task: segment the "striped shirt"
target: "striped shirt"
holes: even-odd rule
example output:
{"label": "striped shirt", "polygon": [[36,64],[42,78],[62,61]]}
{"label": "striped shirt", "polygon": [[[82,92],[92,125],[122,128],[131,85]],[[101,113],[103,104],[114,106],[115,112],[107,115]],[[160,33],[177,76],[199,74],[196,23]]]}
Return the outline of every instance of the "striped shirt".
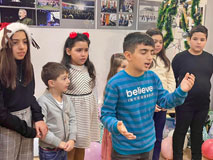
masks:
{"label": "striped shirt", "polygon": [[93,93],[92,90],[91,79],[88,72],[87,67],[84,65],[81,66],[71,65],[71,68],[69,69],[70,73],[69,75],[70,83],[69,87],[65,94],[69,95],[69,96],[71,100],[74,105],[75,109],[77,124],[77,133],[75,147],[78,148],[89,148],[90,144],[90,142],[99,141],[100,139],[100,130],[99,125],[100,123],[98,115],[98,107],[96,98]]}
{"label": "striped shirt", "polygon": [[[176,89],[173,93],[169,94],[167,90],[163,89],[162,84],[159,78],[153,71],[149,71],[145,72],[142,76],[138,77],[133,77],[129,75],[123,70],[118,73],[108,81],[105,92],[105,97],[104,102],[101,113],[101,120],[105,128],[109,130],[112,134],[112,144],[115,151],[121,154],[126,155],[137,154],[151,151],[153,149],[155,141],[155,133],[153,117],[154,112],[156,104],[164,108],[171,108],[175,106],[179,105],[183,103],[187,93],[182,91],[180,87]],[[122,120],[128,131],[136,135],[136,140],[129,140],[119,133],[117,129],[117,123],[119,119],[121,122]]]}

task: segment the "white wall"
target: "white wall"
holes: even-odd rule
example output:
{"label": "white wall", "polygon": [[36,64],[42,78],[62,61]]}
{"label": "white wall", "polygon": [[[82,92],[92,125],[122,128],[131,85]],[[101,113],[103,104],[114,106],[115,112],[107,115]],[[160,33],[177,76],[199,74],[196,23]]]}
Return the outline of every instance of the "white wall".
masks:
{"label": "white wall", "polygon": [[123,38],[131,31],[103,30],[85,30],[63,29],[49,29],[45,28],[41,29],[35,28],[31,28],[34,38],[41,48],[38,50],[32,47],[32,62],[34,66],[35,75],[36,79],[36,92],[35,94],[37,97],[41,95],[45,88],[45,87],[40,77],[41,70],[43,65],[50,61],[60,62],[63,54],[63,46],[67,37],[68,37],[70,32],[74,31],[79,32],[84,32],[86,31],[90,33],[90,37],[91,43],[89,53],[91,61],[94,63],[97,73],[97,89],[99,96],[100,94],[99,101],[102,95],[105,84],[107,73],[108,75],[110,58],[112,54],[118,52],[122,52],[122,46]]}
{"label": "white wall", "polygon": [[[213,54],[213,45],[212,47],[213,39],[213,24],[212,17],[211,17],[213,14],[213,0],[208,0],[207,3],[206,13],[206,17],[205,24],[208,29],[208,33],[209,33],[207,44],[205,49],[209,52]],[[211,81],[212,82],[211,85],[212,83],[211,96],[211,100],[210,107],[211,105],[211,110],[213,110],[213,75]]]}

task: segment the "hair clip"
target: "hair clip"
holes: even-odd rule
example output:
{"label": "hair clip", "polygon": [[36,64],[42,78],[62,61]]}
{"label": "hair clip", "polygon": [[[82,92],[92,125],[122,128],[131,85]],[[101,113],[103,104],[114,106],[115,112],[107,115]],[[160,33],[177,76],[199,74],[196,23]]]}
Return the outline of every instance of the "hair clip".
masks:
{"label": "hair clip", "polygon": [[69,36],[72,40],[73,39],[77,37],[77,33],[75,32],[71,32]]}
{"label": "hair clip", "polygon": [[0,23],[0,30],[1,30],[6,27],[6,26],[10,24],[11,23],[2,22],[4,23]]}
{"label": "hair clip", "polygon": [[87,32],[83,32],[82,34],[86,35],[89,40],[89,33]]}

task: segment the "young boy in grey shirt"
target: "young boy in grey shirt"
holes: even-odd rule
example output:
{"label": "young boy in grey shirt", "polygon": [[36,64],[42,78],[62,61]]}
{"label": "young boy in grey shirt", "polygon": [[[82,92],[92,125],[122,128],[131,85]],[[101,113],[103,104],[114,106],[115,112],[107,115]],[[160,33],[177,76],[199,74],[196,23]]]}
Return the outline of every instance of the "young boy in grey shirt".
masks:
{"label": "young boy in grey shirt", "polygon": [[44,116],[45,121],[48,127],[48,131],[47,135],[45,139],[39,140],[39,154],[40,160],[51,160],[49,159],[66,160],[67,158],[67,152],[73,149],[76,138],[77,127],[76,126],[76,120],[74,107],[69,97],[63,94],[67,89],[69,85],[70,81],[69,82],[68,75],[69,71],[62,64],[54,62],[49,62],[43,66],[41,77],[43,81],[47,87],[47,89],[43,95],[38,99],[38,101],[42,108],[42,112]]}

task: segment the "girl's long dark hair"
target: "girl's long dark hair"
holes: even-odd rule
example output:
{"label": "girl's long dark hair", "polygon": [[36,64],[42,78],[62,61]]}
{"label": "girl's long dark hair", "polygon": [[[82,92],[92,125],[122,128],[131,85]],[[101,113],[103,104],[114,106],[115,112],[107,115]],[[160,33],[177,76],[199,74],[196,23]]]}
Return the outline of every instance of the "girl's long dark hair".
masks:
{"label": "girl's long dark hair", "polygon": [[[72,39],[69,36],[67,39],[64,46],[63,53],[63,57],[61,63],[67,67],[68,69],[70,68],[71,56],[67,54],[66,49],[67,48],[72,49],[74,46],[76,42],[82,41],[87,42],[89,48],[90,42],[89,38],[84,34],[78,33],[77,32],[77,36],[76,37]],[[88,57],[84,65],[87,67],[89,75],[90,76],[92,80],[91,80],[93,88],[95,86],[95,82],[96,76],[95,68],[92,62],[90,61],[89,56]]]}
{"label": "girl's long dark hair", "polygon": [[[12,47],[11,49],[7,43],[7,48],[2,48],[0,51],[0,80],[3,86],[7,87],[5,88],[10,88],[14,90],[16,88],[17,76],[17,65],[14,57],[12,51]],[[27,48],[28,46],[27,52],[23,60],[22,61],[22,66],[24,70],[24,78],[23,85],[26,86],[32,81],[33,77],[33,70],[31,62],[30,49],[30,45],[28,37],[26,33],[25,34],[27,38]],[[22,31],[21,29],[20,31]],[[11,37],[12,39],[12,36]]]}
{"label": "girl's long dark hair", "polygon": [[[162,50],[156,55],[158,56],[162,59],[166,68],[168,68],[168,72],[170,69],[170,61],[166,55],[164,46],[163,45]],[[150,28],[152,29],[148,29],[146,32],[146,34],[147,34],[152,37],[152,36],[157,35],[158,35],[162,36],[162,40],[163,39],[163,35],[161,31],[159,29],[155,28]]]}

